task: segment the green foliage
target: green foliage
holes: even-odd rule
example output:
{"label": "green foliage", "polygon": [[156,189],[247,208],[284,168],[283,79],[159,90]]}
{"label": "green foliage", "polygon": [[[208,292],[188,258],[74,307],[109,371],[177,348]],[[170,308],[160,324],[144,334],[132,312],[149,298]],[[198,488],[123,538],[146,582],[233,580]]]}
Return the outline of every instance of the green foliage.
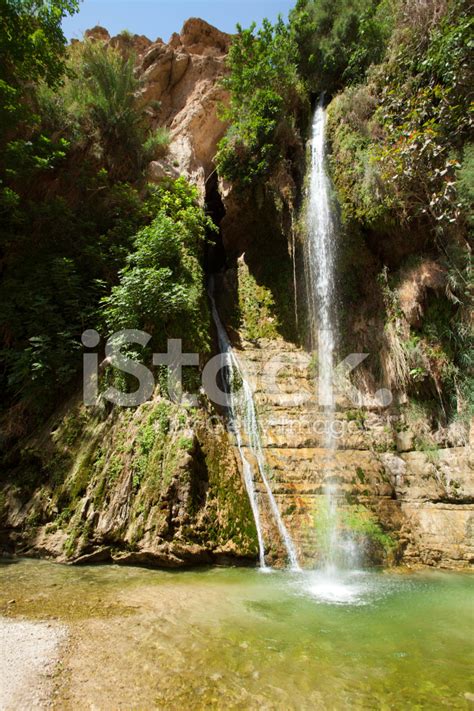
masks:
{"label": "green foliage", "polygon": [[468,143],[464,146],[462,156],[460,162],[460,167],[457,173],[457,191],[463,210],[472,227],[474,220],[474,143]]}
{"label": "green foliage", "polygon": [[[62,198],[58,197],[38,202],[25,196],[14,201],[15,209],[4,214],[1,248],[5,251],[3,278],[0,287],[0,328],[2,336],[0,355],[3,361],[1,378],[7,404],[11,398],[27,400],[35,410],[53,405],[55,394],[71,382],[81,365],[80,335],[85,328],[100,325],[102,318],[98,306],[100,298],[115,283],[117,270],[123,267],[126,257],[132,246],[134,234],[152,218],[159,199],[155,191],[148,192],[141,200],[137,191],[126,184],[110,185],[106,177],[96,182],[102,189],[89,191],[84,204],[72,207]],[[30,235],[42,236],[32,243]]]}
{"label": "green foliage", "polygon": [[147,161],[150,161],[154,159],[164,157],[167,153],[170,141],[170,135],[168,129],[160,127],[148,136],[143,145],[144,154]]}
{"label": "green foliage", "polygon": [[[472,80],[470,39],[473,21],[465,0],[451,0],[444,15],[428,27],[419,25],[419,18],[408,10],[392,38],[387,58],[372,74],[371,82],[365,87],[345,91],[331,110],[331,131],[334,136],[333,170],[343,209],[347,217],[354,217],[367,225],[405,223],[416,220],[430,223],[435,234],[464,222],[463,202],[459,202],[456,182],[459,172],[462,146],[470,134],[470,102],[468,88]],[[459,187],[466,197],[466,183],[462,182]],[[466,155],[469,166],[469,148]]]}
{"label": "green foliage", "polygon": [[86,154],[89,161],[100,162],[113,180],[137,180],[149,160],[165,156],[169,143],[169,132],[161,126],[150,133],[148,116],[137,98],[140,82],[135,75],[135,58],[132,52],[124,57],[117,49],[95,41],[87,41],[70,48],[67,64],[67,74],[60,89],[53,90],[44,83],[39,85],[36,92],[36,101],[43,131],[55,134],[61,133],[66,135],[71,147],[81,153],[81,159]]}
{"label": "green foliage", "polygon": [[350,87],[332,101],[328,109],[328,131],[332,141],[332,153],[330,163],[339,201],[342,211],[344,221],[355,221],[375,229],[380,223],[386,227],[390,222],[390,211],[394,201],[386,193],[385,186],[377,169],[374,153],[374,143],[369,122],[376,105],[376,98],[369,87],[364,85],[356,87]]}
{"label": "green foliage", "polygon": [[230,127],[220,143],[216,159],[220,175],[243,186],[250,185],[266,174],[277,159],[284,157],[286,144],[294,140],[295,127],[293,113],[298,111],[302,102],[303,90],[296,68],[296,46],[287,27],[280,18],[274,26],[265,19],[261,28],[255,32],[255,24],[244,30],[239,25],[228,55],[229,74],[223,81],[223,85],[230,93],[230,105],[222,110],[222,119],[230,122]]}
{"label": "green foliage", "polygon": [[[471,407],[472,373],[473,364],[472,331],[469,321],[469,294],[464,291],[469,278],[469,264],[463,270],[455,249],[447,253],[447,294],[433,294],[426,297],[422,322],[416,327],[408,325],[400,307],[397,289],[392,288],[387,270],[380,275],[379,282],[382,289],[386,311],[385,335],[390,347],[390,357],[392,364],[392,386],[406,390],[413,396],[437,399],[444,419],[453,416],[455,412],[468,414]],[[452,269],[456,274],[450,276]]]}
{"label": "green foliage", "polygon": [[59,138],[56,142],[41,133],[32,137],[32,140],[16,139],[9,142],[5,147],[4,162],[5,177],[11,179],[15,179],[28,177],[37,171],[44,171],[53,169],[65,158],[69,143],[65,138]]}
{"label": "green foliage", "polygon": [[78,0],[51,0],[47,2],[40,0],[0,0],[0,54],[2,58],[0,65],[0,125],[5,132],[12,128],[19,119],[25,120],[31,117],[27,106],[23,100],[31,83],[42,79],[50,86],[57,86],[63,74],[66,41],[61,26],[62,19],[68,14],[76,12],[79,6]]}
{"label": "green foliage", "polygon": [[198,205],[196,189],[188,185],[185,180],[181,179],[159,189],[160,209],[151,224],[137,233],[134,243],[134,250],[127,259],[127,266],[120,272],[120,282],[104,300],[105,316],[110,332],[126,328],[140,328],[153,336],[153,348],[157,349],[166,346],[166,338],[183,336],[182,324],[187,323],[185,340],[186,345],[197,350],[207,347],[207,333],[208,317],[200,258],[207,229],[213,225]]}
{"label": "green foliage", "polygon": [[84,139],[92,140],[96,150],[113,178],[130,179],[136,178],[144,164],[149,145],[145,150],[143,145],[146,138],[146,131],[143,111],[138,108],[136,94],[140,85],[134,74],[134,56],[123,57],[118,50],[98,42],[86,42],[71,50],[70,79],[66,82],[63,99],[66,109],[80,125],[80,132]]}
{"label": "green foliage", "polygon": [[270,290],[256,282],[255,278],[251,275],[246,264],[240,263],[238,271],[239,293],[240,329],[246,339],[275,338],[278,333],[278,322],[275,316],[275,303]]}
{"label": "green foliage", "polygon": [[299,0],[290,15],[290,26],[298,48],[298,65],[301,74],[307,81],[312,91],[326,91],[332,92],[346,85],[362,81],[370,65],[379,62],[383,57],[393,24],[392,3],[388,0]]}
{"label": "green foliage", "polygon": [[62,18],[78,10],[79,2],[75,0],[52,0],[46,3],[39,0],[0,0],[0,54],[2,58],[0,65],[0,206],[7,207],[10,187],[7,183],[12,180],[21,179],[38,170],[50,170],[64,158],[69,144],[63,137],[50,137],[40,130],[40,118],[36,112],[35,101],[36,83],[41,82],[52,92],[57,91],[65,68],[66,40],[61,28]]}
{"label": "green foliage", "polygon": [[342,527],[346,530],[361,543],[364,543],[381,548],[385,555],[391,554],[395,546],[394,540],[389,534],[385,532],[374,514],[362,504],[356,504],[341,512],[342,523]]}
{"label": "green foliage", "polygon": [[429,0],[421,4],[399,3],[396,14],[396,24],[383,61],[369,72],[365,83],[345,89],[330,103],[328,128],[332,146],[330,165],[342,213],[342,221],[346,232],[371,235],[372,248],[396,264],[402,254],[418,253],[422,247],[435,256],[446,277],[445,294],[428,292],[419,298],[421,326],[410,326],[398,302],[396,285],[387,280],[380,284],[386,311],[382,368],[394,387],[417,397],[437,400],[441,421],[457,416],[468,417],[472,406],[472,332],[469,323],[472,283],[472,268],[467,239],[472,220],[472,152],[470,144],[472,67],[472,15],[465,0],[451,0],[443,4]]}

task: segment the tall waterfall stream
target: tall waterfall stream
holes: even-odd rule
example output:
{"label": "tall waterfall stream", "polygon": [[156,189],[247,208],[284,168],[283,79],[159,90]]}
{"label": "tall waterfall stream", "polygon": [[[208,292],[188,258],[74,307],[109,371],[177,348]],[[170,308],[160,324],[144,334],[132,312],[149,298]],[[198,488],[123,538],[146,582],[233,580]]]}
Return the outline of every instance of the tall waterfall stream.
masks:
{"label": "tall waterfall stream", "polygon": [[[312,127],[310,179],[307,212],[307,239],[305,255],[305,270],[311,346],[318,354],[318,392],[319,410],[325,421],[324,445],[329,454],[337,447],[334,435],[335,407],[334,384],[334,359],[337,336],[337,317],[335,277],[338,233],[336,216],[331,197],[331,184],[326,168],[326,113],[322,97],[315,110]],[[212,313],[217,331],[220,352],[226,356],[227,380],[230,401],[229,414],[230,428],[234,434],[242,464],[244,479],[257,530],[260,566],[265,569],[265,552],[260,509],[254,481],[254,469],[250,460],[254,461],[268,497],[270,507],[287,553],[289,564],[293,570],[300,570],[294,544],[281,516],[266,474],[265,461],[252,391],[234,352],[217,310],[211,281],[209,291]],[[352,568],[358,556],[357,547],[347,533],[341,534],[338,507],[339,494],[336,485],[328,477],[325,486],[324,538],[323,565],[325,572],[331,574],[341,567]],[[245,442],[251,457],[247,455]],[[236,382],[241,388],[234,388]]]}
{"label": "tall waterfall stream", "polygon": [[[265,460],[251,387],[246,379],[232,347],[219,315],[214,298],[212,279],[209,286],[209,294],[213,319],[216,327],[220,352],[225,356],[225,362],[228,372],[226,380],[230,403],[229,412],[230,429],[234,434],[242,464],[245,484],[255,522],[259,547],[259,559],[261,568],[266,570],[265,553],[259,504],[254,482],[254,471],[245,450],[245,440],[254,461],[268,497],[269,504],[283,542],[291,569],[299,571],[299,565],[296,550],[290,535],[283,521],[266,474]],[[240,384],[240,388],[234,387],[236,383]]]}
{"label": "tall waterfall stream", "polygon": [[[326,114],[323,95],[315,110],[312,127],[311,148],[311,166],[307,212],[307,238],[305,256],[307,299],[312,350],[318,353],[318,392],[319,410],[325,421],[324,447],[330,452],[336,448],[334,433],[335,411],[334,380],[334,360],[338,329],[337,320],[336,287],[335,283],[338,234],[338,228],[335,207],[331,198],[331,183],[326,168]],[[326,505],[325,518],[325,535],[324,566],[328,572],[340,566],[350,567],[357,556],[357,547],[347,534],[341,538],[338,509],[338,492],[335,483],[327,479],[325,486]]]}

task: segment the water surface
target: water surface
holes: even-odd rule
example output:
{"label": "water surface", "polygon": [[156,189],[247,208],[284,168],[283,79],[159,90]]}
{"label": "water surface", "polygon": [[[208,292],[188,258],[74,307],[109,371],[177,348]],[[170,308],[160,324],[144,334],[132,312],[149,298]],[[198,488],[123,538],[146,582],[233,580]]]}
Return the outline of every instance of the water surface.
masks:
{"label": "water surface", "polygon": [[250,569],[214,569],[185,572],[170,572],[109,566],[75,568],[39,561],[24,560],[0,566],[0,610],[4,615],[43,619],[60,619],[70,625],[72,639],[58,682],[57,708],[280,709],[467,709],[474,690],[472,677],[474,616],[472,597],[474,580],[470,575],[430,572],[405,574],[356,572],[337,579],[314,573],[261,572]]}

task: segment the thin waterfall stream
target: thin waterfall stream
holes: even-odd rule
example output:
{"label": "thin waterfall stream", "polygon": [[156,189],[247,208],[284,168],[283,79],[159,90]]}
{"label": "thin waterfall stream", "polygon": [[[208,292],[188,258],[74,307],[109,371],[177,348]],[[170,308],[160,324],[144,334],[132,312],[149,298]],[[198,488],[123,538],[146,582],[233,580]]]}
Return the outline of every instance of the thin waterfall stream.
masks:
{"label": "thin waterfall stream", "polygon": [[[245,484],[256,526],[259,549],[259,560],[261,569],[267,569],[264,554],[264,545],[261,518],[256,489],[255,489],[253,468],[245,452],[244,437],[247,441],[249,449],[257,465],[257,469],[267,494],[270,507],[284,545],[290,566],[292,570],[300,570],[296,549],[289,533],[283,521],[266,474],[265,461],[253,397],[251,388],[237,359],[219,315],[214,297],[214,285],[211,277],[208,291],[213,319],[216,327],[220,352],[225,356],[228,371],[227,382],[230,403],[229,412],[230,429],[235,435],[237,446],[241,460]],[[238,381],[242,386],[238,389],[234,389],[233,384]]]}
{"label": "thin waterfall stream", "polygon": [[[314,113],[311,141],[311,166],[307,215],[307,230],[308,236],[305,253],[305,262],[308,306],[310,325],[311,349],[318,352],[318,400],[320,411],[325,420],[324,446],[328,454],[327,459],[331,459],[336,448],[334,433],[335,414],[334,377],[334,359],[338,329],[335,280],[338,230],[336,213],[331,197],[331,183],[326,168],[326,113],[323,94],[320,99]],[[341,538],[338,505],[338,492],[336,484],[327,477],[324,485],[326,501],[324,541],[324,567],[329,572],[335,569],[355,552],[354,544],[347,537]]]}

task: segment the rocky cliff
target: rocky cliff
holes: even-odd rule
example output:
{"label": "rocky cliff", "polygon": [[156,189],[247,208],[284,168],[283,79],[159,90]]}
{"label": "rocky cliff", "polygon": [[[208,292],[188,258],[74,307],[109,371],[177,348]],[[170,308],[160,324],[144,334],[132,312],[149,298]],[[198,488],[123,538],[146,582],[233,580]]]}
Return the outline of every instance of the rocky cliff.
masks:
{"label": "rocky cliff", "polygon": [[[171,138],[167,157],[150,163],[147,176],[154,181],[184,174],[194,182],[221,230],[207,254],[207,270],[220,273],[216,281],[218,307],[242,365],[254,386],[270,481],[282,514],[306,565],[317,561],[318,514],[324,502],[324,487],[330,481],[338,483],[342,511],[356,508],[375,534],[366,551],[372,561],[464,567],[474,558],[474,485],[471,450],[463,429],[436,427],[423,412],[414,410],[401,390],[390,408],[358,408],[342,393],[336,405],[337,447],[333,454],[324,445],[324,420],[315,400],[314,383],[317,367],[305,349],[305,316],[301,244],[305,237],[297,220],[304,192],[305,157],[304,126],[291,147],[293,157],[270,174],[264,189],[240,192],[216,178],[214,161],[217,144],[227,128],[218,117],[219,105],[228,98],[219,83],[226,70],[225,60],[231,38],[201,20],[190,19],[169,42],[125,35],[111,38],[102,27],[87,32],[89,39],[109,43],[124,53],[136,53],[136,73],[142,80],[140,98],[151,126],[167,126]],[[199,408],[172,405],[157,394],[153,401],[133,411],[85,410],[78,401],[69,402],[15,454],[10,482],[1,493],[0,519],[4,549],[74,561],[106,560],[174,566],[202,563],[256,560],[255,530],[242,479],[238,454],[225,425],[225,418],[202,396]],[[372,341],[391,351],[384,329],[383,304],[374,291],[376,257],[364,242],[365,295],[348,309],[349,331],[360,334],[359,345]],[[427,258],[404,274],[398,292],[406,320],[415,323],[429,294],[445,288],[443,272]],[[282,548],[261,483],[255,480],[264,517],[268,558],[278,565],[284,560]],[[374,391],[377,374],[368,369],[358,384],[369,394]]]}
{"label": "rocky cliff", "polygon": [[218,106],[228,98],[218,83],[225,71],[225,58],[232,38],[199,18],[191,18],[184,24],[180,33],[174,33],[168,44],[159,39],[153,42],[143,36],[123,34],[111,38],[106,29],[98,27],[86,32],[86,37],[93,41],[101,41],[119,49],[125,56],[133,52],[136,58],[136,73],[142,84],[139,99],[146,109],[151,127],[164,126],[169,129],[171,141],[168,155],[165,160],[154,161],[149,165],[148,176],[151,180],[159,180],[167,175],[174,177],[185,175],[199,187],[204,196],[205,182],[215,168],[213,160],[218,142],[224,134],[226,126],[218,119]]}
{"label": "rocky cliff", "polygon": [[[311,567],[318,561],[318,512],[324,511],[327,484],[336,484],[342,518],[355,510],[364,517],[371,513],[387,535],[386,546],[368,536],[364,541],[366,558],[376,562],[433,565],[444,567],[467,567],[473,560],[474,485],[472,448],[470,444],[440,436],[439,445],[428,451],[416,445],[417,423],[407,422],[406,408],[400,407],[359,409],[345,396],[338,397],[336,417],[333,427],[336,450],[327,449],[325,414],[318,408],[314,393],[314,372],[304,351],[280,339],[243,340],[239,357],[254,386],[272,487],[284,519],[299,549],[301,560]],[[268,541],[281,543],[269,511],[267,511]],[[262,501],[268,507],[263,486],[259,484]],[[277,543],[273,552],[277,556],[282,554]]]}
{"label": "rocky cliff", "polygon": [[231,444],[222,422],[203,399],[199,408],[175,405],[157,395],[153,400],[136,409],[109,410],[105,407],[85,408],[80,399],[70,402],[48,422],[44,429],[29,440],[19,453],[10,484],[2,490],[0,517],[3,549],[23,554],[51,556],[62,561],[136,563],[174,567],[197,564],[253,560],[256,553],[255,533],[250,508]]}

